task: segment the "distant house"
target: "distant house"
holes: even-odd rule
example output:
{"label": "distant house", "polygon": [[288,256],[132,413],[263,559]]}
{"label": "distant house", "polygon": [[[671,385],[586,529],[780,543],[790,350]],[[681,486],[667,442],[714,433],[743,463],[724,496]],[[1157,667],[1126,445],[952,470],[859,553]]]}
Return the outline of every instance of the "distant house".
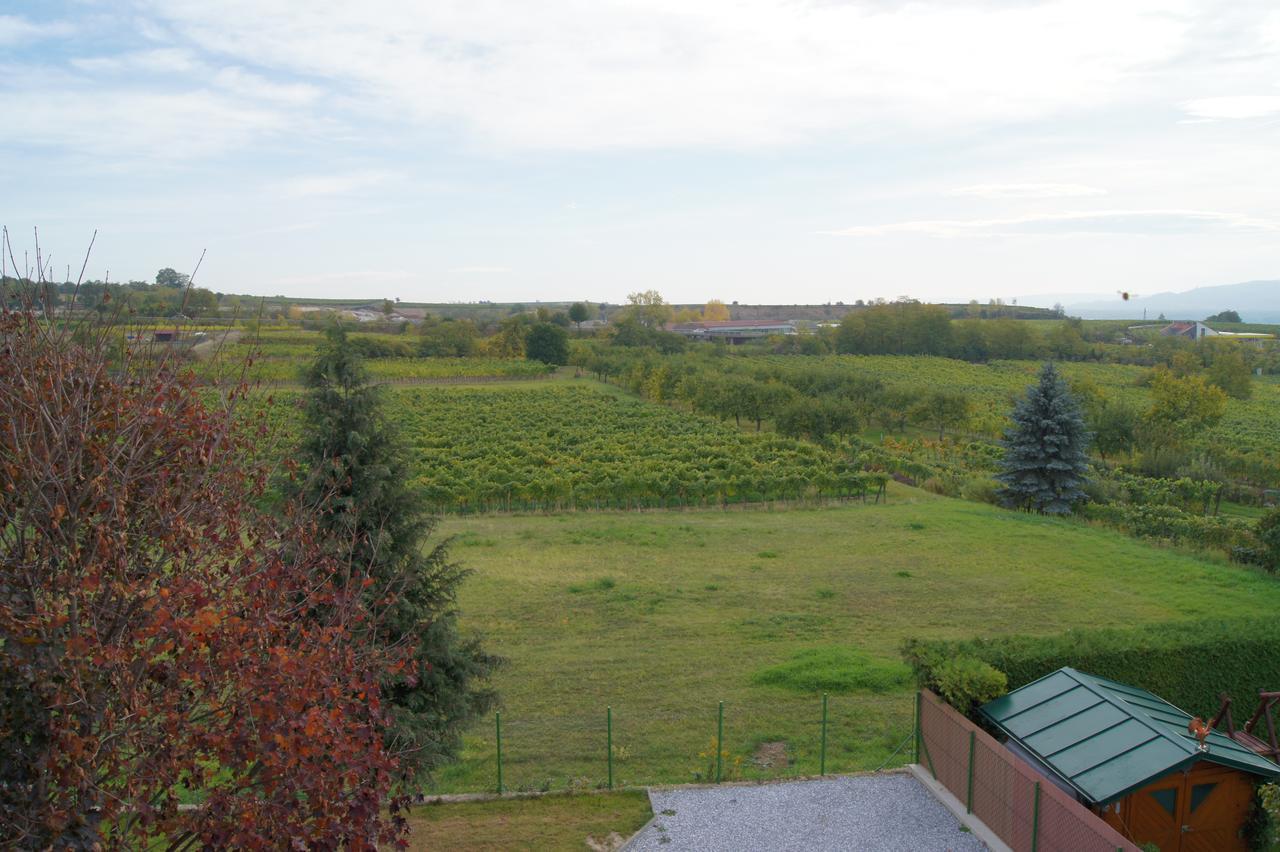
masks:
{"label": "distant house", "polygon": [[794,322],[782,320],[732,320],[728,321],[711,321],[679,323],[667,327],[671,331],[693,340],[722,340],[732,344],[742,343],[753,339],[760,339],[774,335],[794,335],[798,332]]}
{"label": "distant house", "polygon": [[1209,337],[1246,341],[1254,341],[1275,339],[1275,335],[1266,333],[1254,332],[1232,332],[1216,331],[1202,322],[1197,321],[1173,322],[1161,330],[1162,336],[1177,336],[1196,341]]}
{"label": "distant house", "polygon": [[1216,336],[1220,334],[1202,322],[1196,321],[1174,322],[1160,331],[1162,336],[1175,336],[1197,341],[1206,337]]}

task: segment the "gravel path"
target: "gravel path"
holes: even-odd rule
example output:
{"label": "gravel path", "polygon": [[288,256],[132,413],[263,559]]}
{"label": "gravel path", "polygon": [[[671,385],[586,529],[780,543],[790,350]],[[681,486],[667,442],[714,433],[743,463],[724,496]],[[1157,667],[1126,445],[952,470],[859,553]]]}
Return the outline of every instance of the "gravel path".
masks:
{"label": "gravel path", "polygon": [[897,773],[884,775],[845,777],[761,785],[649,791],[655,819],[625,850],[641,852],[780,850],[901,850],[905,852],[979,852],[986,849],[931,793],[910,775]]}

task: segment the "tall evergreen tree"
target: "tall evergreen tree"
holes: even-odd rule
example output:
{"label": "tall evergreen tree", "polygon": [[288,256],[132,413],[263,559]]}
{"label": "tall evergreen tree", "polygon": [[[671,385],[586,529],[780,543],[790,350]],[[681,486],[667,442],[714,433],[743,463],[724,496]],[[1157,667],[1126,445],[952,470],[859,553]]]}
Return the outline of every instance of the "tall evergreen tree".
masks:
{"label": "tall evergreen tree", "polygon": [[1040,372],[1038,384],[1029,387],[1024,398],[1018,402],[1012,415],[1013,424],[1005,433],[1003,444],[1005,452],[998,478],[1003,484],[1001,499],[1006,506],[1047,514],[1069,514],[1075,505],[1085,499],[1083,488],[1087,481],[1087,449],[1090,439],[1079,405],[1052,363],[1046,363]]}
{"label": "tall evergreen tree", "polygon": [[320,526],[339,557],[371,580],[368,593],[374,602],[394,598],[374,628],[373,640],[384,644],[411,643],[415,669],[383,686],[394,716],[389,745],[403,754],[402,761],[418,778],[457,756],[462,730],[472,719],[491,710],[497,699],[487,680],[500,661],[483,650],[478,638],[461,636],[457,628],[456,591],[468,572],[450,559],[448,540],[428,541],[436,526],[420,492],[407,482],[407,454],[396,429],[383,414],[382,388],[370,384],[359,352],[340,327],[333,327],[306,375],[305,426],[298,459],[307,471],[294,487],[295,497],[315,511]]}

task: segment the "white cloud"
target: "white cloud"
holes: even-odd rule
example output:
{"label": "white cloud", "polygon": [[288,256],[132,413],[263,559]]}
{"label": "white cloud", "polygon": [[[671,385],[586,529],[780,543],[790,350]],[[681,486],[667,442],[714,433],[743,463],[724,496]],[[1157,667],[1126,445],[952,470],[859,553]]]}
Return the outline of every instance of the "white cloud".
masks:
{"label": "white cloud", "polygon": [[380,170],[368,170],[343,173],[332,173],[296,176],[279,182],[269,187],[273,191],[288,198],[306,198],[348,195],[365,191],[395,179],[397,175],[393,172]]}
{"label": "white cloud", "polygon": [[1201,119],[1242,119],[1264,117],[1280,113],[1280,96],[1264,95],[1243,95],[1206,98],[1185,102],[1181,107],[1189,114]]}
{"label": "white cloud", "polygon": [[203,70],[204,66],[190,51],[178,48],[158,48],[103,56],[83,57],[76,57],[70,60],[70,64],[77,69],[96,74],[106,73],[147,72],[158,74],[182,74]]}
{"label": "white cloud", "polygon": [[73,89],[45,92],[22,89],[5,93],[5,110],[22,117],[21,123],[0,122],[0,144],[29,142],[33,128],[39,128],[40,142],[46,146],[57,146],[109,162],[143,157],[154,162],[172,162],[214,156],[245,145],[263,135],[281,132],[291,123],[281,114],[204,90],[175,93],[164,93],[119,89]]}
{"label": "white cloud", "polygon": [[501,266],[466,266],[449,270],[452,272],[462,274],[500,274],[507,273],[512,271],[509,267]]}
{"label": "white cloud", "polygon": [[299,106],[312,103],[321,96],[322,92],[317,86],[299,83],[283,83],[275,82],[237,66],[229,66],[221,69],[213,75],[212,82],[218,88],[243,97],[270,101]]}
{"label": "white cloud", "polygon": [[[323,273],[305,275],[285,276],[272,280],[280,285],[299,288],[324,287],[334,291],[342,286],[359,287],[363,288],[375,283],[399,283],[416,280],[419,276],[406,270],[393,269],[389,270],[371,270]],[[348,294],[354,292],[353,298],[367,297],[367,291],[355,291],[347,290]]]}
{"label": "white cloud", "polygon": [[1280,231],[1280,222],[1234,214],[1210,211],[1167,209],[1145,210],[1099,210],[1036,214],[1005,218],[958,220],[917,220],[878,225],[849,227],[824,233],[841,236],[881,236],[895,234],[915,234],[945,237],[977,236],[983,237],[1028,235],[1116,234],[1155,235],[1209,231]]}
{"label": "white cloud", "polygon": [[1008,183],[1006,184],[981,184],[953,189],[949,194],[957,196],[968,196],[991,199],[1022,199],[1095,196],[1107,194],[1105,189],[1086,185],[1065,183]]}
{"label": "white cloud", "polygon": [[22,43],[69,35],[74,31],[69,23],[60,21],[50,22],[34,22],[22,17],[9,15],[0,15],[0,45],[21,45]]}
{"label": "white cloud", "polygon": [[399,122],[460,127],[474,139],[499,146],[564,149],[776,146],[810,143],[827,134],[863,139],[901,129],[936,129],[1022,121],[1134,99],[1146,90],[1148,67],[1175,57],[1190,35],[1189,0],[1050,0],[1033,4],[937,2],[864,4],[773,0],[551,0],[533,5],[495,0],[440,0],[426,5],[392,0],[326,0],[302,5],[286,0],[155,0],[152,8],[177,34],[210,52],[279,72],[327,81],[342,105]]}

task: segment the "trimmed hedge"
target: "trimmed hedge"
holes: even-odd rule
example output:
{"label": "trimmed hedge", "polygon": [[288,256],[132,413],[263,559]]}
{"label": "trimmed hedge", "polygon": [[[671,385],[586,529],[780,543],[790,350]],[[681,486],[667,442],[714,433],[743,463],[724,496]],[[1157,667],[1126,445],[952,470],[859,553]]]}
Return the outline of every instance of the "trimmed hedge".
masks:
{"label": "trimmed hedge", "polygon": [[1164,623],[1133,629],[1074,630],[1053,636],[1015,636],[957,641],[947,640],[909,639],[903,644],[903,656],[914,669],[920,685],[939,691],[939,678],[949,662],[959,657],[976,658],[1007,674],[1010,691],[1065,666],[1147,689],[1186,711],[1208,718],[1217,712],[1223,691],[1234,699],[1233,716],[1241,726],[1255,710],[1259,690],[1280,690],[1280,619],[1235,619]]}

